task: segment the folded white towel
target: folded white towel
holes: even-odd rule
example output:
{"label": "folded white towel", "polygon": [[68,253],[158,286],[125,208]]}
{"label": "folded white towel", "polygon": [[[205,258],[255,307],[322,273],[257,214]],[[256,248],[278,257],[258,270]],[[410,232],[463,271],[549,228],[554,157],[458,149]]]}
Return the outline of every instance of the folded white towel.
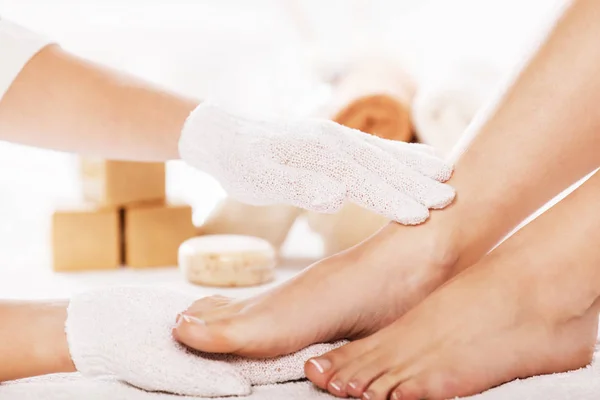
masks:
{"label": "folded white towel", "polygon": [[273,359],[261,360],[248,359],[229,355],[216,355],[193,352],[176,342],[171,335],[177,313],[183,311],[196,299],[192,296],[173,291],[149,287],[116,287],[80,293],[72,298],[68,310],[66,329],[71,355],[77,369],[84,375],[90,377],[112,377],[148,391],[159,391],[185,395],[212,397],[250,394],[252,385],[263,385],[296,380],[304,378],[303,366],[305,361],[339,346],[343,343],[314,345],[294,354]]}
{"label": "folded white towel", "polygon": [[[86,378],[76,374],[60,374],[4,383],[0,385],[0,400],[107,400],[193,400],[199,398],[143,391],[113,379]],[[593,400],[600,399],[600,364],[595,362],[589,367],[571,372],[534,377],[510,382],[480,394],[462,399],[469,400]],[[333,400],[337,398],[314,388],[310,382],[296,382],[255,387],[251,395],[239,398],[245,400]],[[600,355],[597,353],[595,359]]]}
{"label": "folded white towel", "polygon": [[448,155],[476,114],[488,99],[492,97],[497,87],[501,82],[502,74],[491,66],[473,62],[465,62],[438,73],[436,77],[426,80],[418,89],[412,107],[412,116],[416,131],[416,135],[420,142],[433,146],[443,156]]}
{"label": "folded white towel", "polygon": [[[201,400],[199,397],[184,396],[158,392],[147,392],[113,379],[87,378],[77,374],[58,374],[11,382],[0,385],[0,400],[142,400]],[[304,381],[254,387],[252,394],[242,397],[223,397],[219,400],[233,400],[237,399],[250,400],[333,400],[337,398],[315,388],[310,382]]]}

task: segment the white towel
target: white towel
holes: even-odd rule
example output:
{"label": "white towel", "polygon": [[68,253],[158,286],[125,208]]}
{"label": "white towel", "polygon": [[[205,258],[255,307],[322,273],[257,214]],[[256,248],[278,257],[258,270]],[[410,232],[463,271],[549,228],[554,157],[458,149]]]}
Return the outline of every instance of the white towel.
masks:
{"label": "white towel", "polygon": [[475,62],[466,62],[452,67],[444,71],[440,71],[437,76],[426,80],[418,89],[412,107],[412,116],[416,131],[416,135],[420,142],[433,146],[443,156],[448,155],[476,114],[490,97],[491,98],[501,81],[502,74],[491,66]]}
{"label": "white towel", "polygon": [[[198,400],[197,397],[178,396],[162,393],[150,393],[111,379],[85,378],[77,374],[59,374],[5,383],[0,385],[0,400],[107,400]],[[463,399],[468,400],[596,400],[600,398],[600,364],[595,362],[592,366],[575,371],[551,375],[539,376],[511,382],[477,395]],[[336,398],[316,389],[308,382],[296,382],[255,387],[251,395],[238,398],[245,400],[332,400]],[[595,359],[600,355],[597,351]],[[233,399],[229,397],[221,400]]]}
{"label": "white towel", "polygon": [[[199,397],[183,396],[157,392],[147,392],[113,379],[89,378],[84,377],[79,374],[58,374],[30,379],[11,382],[0,385],[0,400],[199,400]],[[219,400],[243,399],[248,400],[330,400],[336,398],[317,389],[308,382],[295,382],[289,383],[256,387],[250,395],[243,397],[223,397]],[[210,400],[218,400],[214,398]]]}
{"label": "white towel", "polygon": [[340,346],[344,342],[314,345],[291,355],[272,359],[255,360],[228,355],[219,355],[191,352],[173,339],[171,333],[177,313],[184,311],[196,298],[187,294],[150,287],[115,287],[86,292],[73,296],[69,305],[66,332],[72,358],[77,369],[86,377],[110,377],[149,391],[158,391],[186,395],[212,397],[250,394],[252,386],[292,381],[304,378],[304,361]]}

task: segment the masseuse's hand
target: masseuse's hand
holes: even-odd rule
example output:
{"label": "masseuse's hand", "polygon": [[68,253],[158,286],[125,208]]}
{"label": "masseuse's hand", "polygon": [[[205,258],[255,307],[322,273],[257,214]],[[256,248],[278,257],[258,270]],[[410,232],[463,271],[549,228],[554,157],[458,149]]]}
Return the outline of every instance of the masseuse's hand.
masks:
{"label": "masseuse's hand", "polygon": [[454,199],[454,190],[443,182],[451,177],[452,167],[433,155],[430,147],[381,139],[327,120],[314,119],[292,120],[260,120],[241,117],[207,103],[199,106],[189,117],[184,127],[178,148],[182,159],[193,166],[213,175],[231,196],[242,202],[257,205],[283,203],[318,212],[332,213],[340,209],[345,201],[350,201],[403,224],[419,224],[428,218],[430,208],[443,208]]}

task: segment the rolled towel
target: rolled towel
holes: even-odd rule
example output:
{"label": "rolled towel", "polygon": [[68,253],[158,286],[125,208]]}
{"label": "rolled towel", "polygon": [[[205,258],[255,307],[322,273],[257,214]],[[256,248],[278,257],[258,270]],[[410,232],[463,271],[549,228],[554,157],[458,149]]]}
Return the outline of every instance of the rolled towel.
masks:
{"label": "rolled towel", "polygon": [[[401,141],[411,141],[413,134],[413,128],[410,117],[410,106],[415,90],[414,82],[408,74],[397,64],[384,60],[373,60],[357,65],[340,79],[328,104],[321,112],[320,116],[324,116],[346,126],[387,139]],[[335,254],[359,243],[374,233],[387,223],[389,220],[352,203],[346,203],[340,211],[334,214],[306,213],[309,226],[323,238],[325,256]]]}
{"label": "rolled towel", "polygon": [[413,135],[413,130],[410,114],[410,105],[415,92],[415,85],[413,80],[401,67],[394,63],[386,60],[374,60],[358,64],[338,81],[334,88],[331,99],[321,112],[321,116],[331,119],[343,125],[388,139],[409,142]]}
{"label": "rolled towel", "polygon": [[486,100],[492,96],[502,77],[501,73],[492,66],[474,62],[466,62],[439,73],[435,78],[427,80],[417,91],[412,108],[412,117],[415,127],[418,141],[432,146],[437,150],[439,155],[445,156],[449,154]]}
{"label": "rolled towel", "polygon": [[88,377],[112,377],[148,391],[158,391],[184,395],[210,397],[242,395],[250,394],[252,386],[292,381],[304,378],[303,366],[305,361],[340,346],[345,342],[314,345],[291,355],[270,359],[250,359],[229,355],[216,355],[191,351],[175,341],[171,334],[176,315],[187,308],[196,299],[190,295],[158,288],[146,287],[114,287],[81,293],[71,299],[65,328],[72,359],[79,372]]}

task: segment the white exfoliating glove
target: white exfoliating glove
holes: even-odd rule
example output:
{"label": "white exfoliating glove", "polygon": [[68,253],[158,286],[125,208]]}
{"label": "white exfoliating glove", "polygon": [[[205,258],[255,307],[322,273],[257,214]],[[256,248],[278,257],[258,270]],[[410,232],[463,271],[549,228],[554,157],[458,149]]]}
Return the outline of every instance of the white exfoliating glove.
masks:
{"label": "white exfoliating glove", "polygon": [[331,213],[338,211],[347,200],[403,224],[419,224],[428,218],[430,208],[443,208],[454,199],[454,189],[442,183],[451,177],[452,167],[433,155],[432,149],[426,146],[385,140],[326,120],[308,119],[293,121],[267,121],[250,119],[234,115],[214,105],[203,103],[190,114],[184,126],[179,144],[180,157],[189,164],[214,176],[222,185],[229,195],[242,202],[254,205],[264,205],[285,203],[313,211]]}
{"label": "white exfoliating glove", "polygon": [[66,329],[71,357],[78,371],[88,377],[112,377],[148,391],[160,391],[184,395],[208,397],[243,395],[250,395],[252,386],[290,381],[304,378],[303,362],[340,346],[344,342],[314,345],[291,355],[272,359],[258,360],[220,354],[208,354],[190,351],[172,338],[176,314],[186,309],[196,299],[192,296],[159,288],[145,287],[114,287],[81,293],[72,298],[69,305]]}

